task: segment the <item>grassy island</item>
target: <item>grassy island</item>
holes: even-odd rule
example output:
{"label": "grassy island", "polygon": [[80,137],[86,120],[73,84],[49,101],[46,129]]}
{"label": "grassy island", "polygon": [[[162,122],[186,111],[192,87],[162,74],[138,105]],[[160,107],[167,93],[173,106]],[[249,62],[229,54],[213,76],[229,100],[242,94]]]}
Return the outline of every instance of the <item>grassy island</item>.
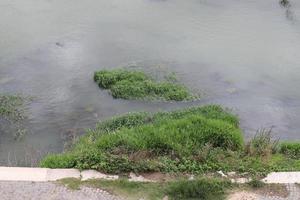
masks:
{"label": "grassy island", "polygon": [[192,96],[186,87],[174,81],[170,81],[166,80],[162,81],[156,81],[152,78],[143,72],[139,71],[133,71],[122,69],[117,69],[113,70],[104,70],[98,71],[94,73],[94,81],[98,84],[100,88],[110,90],[111,94],[114,98],[131,99],[161,99],[169,101],[171,100],[176,101],[190,100]]}

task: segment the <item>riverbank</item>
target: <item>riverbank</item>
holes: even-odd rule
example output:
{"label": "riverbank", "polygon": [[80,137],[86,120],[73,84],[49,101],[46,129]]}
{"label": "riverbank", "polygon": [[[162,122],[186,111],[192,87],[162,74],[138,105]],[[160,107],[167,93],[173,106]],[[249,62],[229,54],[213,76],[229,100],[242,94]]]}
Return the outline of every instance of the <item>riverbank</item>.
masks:
{"label": "riverbank", "polygon": [[225,172],[234,171],[242,173],[249,172],[254,176],[262,176],[272,171],[300,171],[299,148],[299,143],[281,143],[277,140],[272,139],[271,130],[262,129],[257,132],[255,137],[248,141],[244,141],[243,135],[239,125],[238,117],[217,105],[200,106],[168,112],[150,113],[133,113],[113,118],[110,120],[98,123],[96,129],[90,130],[81,138],[77,141],[71,149],[62,154],[51,154],[41,161],[41,167],[58,168],[94,169],[102,172],[111,173],[145,172],[180,173],[202,174],[221,170]]}

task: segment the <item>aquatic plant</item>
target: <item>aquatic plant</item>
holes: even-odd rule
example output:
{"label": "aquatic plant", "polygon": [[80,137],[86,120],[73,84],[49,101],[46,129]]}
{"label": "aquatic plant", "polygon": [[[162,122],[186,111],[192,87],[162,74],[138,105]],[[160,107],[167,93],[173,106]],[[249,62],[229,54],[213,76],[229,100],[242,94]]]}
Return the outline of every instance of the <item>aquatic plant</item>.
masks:
{"label": "aquatic plant", "polygon": [[98,84],[100,88],[109,89],[111,93],[114,98],[133,99],[159,99],[179,101],[186,100],[192,98],[187,88],[179,83],[174,82],[174,77],[171,82],[169,78],[164,81],[156,82],[151,77],[140,71],[132,71],[121,69],[116,69],[114,70],[104,70],[98,71],[94,73],[94,81]]}
{"label": "aquatic plant", "polygon": [[281,0],[279,1],[280,5],[282,5],[284,7],[289,7],[290,5],[290,1],[288,0]]}
{"label": "aquatic plant", "polygon": [[2,117],[8,120],[18,121],[24,118],[24,112],[23,108],[24,102],[23,98],[21,96],[9,95],[0,95],[0,117]]}

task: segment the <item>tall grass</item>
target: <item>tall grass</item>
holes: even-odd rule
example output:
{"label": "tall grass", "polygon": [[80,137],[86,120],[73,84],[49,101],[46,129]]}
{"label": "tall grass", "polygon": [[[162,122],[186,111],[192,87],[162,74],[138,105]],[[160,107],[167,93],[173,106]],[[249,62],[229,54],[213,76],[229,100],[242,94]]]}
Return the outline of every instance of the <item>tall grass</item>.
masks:
{"label": "tall grass", "polygon": [[253,156],[269,156],[273,153],[276,153],[279,149],[279,140],[273,140],[272,137],[272,128],[268,129],[260,129],[257,131],[255,137],[250,140],[246,146],[246,153]]}

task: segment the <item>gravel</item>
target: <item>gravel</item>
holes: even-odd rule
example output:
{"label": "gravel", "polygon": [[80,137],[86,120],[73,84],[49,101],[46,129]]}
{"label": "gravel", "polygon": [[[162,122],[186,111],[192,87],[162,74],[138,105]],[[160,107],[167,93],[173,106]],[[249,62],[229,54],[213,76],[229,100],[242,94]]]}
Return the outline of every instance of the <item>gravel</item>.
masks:
{"label": "gravel", "polygon": [[229,196],[228,200],[300,200],[300,187],[294,184],[286,184],[287,189],[289,194],[287,197],[283,197],[266,195],[257,194],[255,191],[240,191],[236,192]]}
{"label": "gravel", "polygon": [[112,195],[105,191],[98,189],[83,187],[79,190],[72,190],[68,189],[64,186],[60,185],[56,183],[48,182],[16,182],[0,181],[0,199],[3,200],[121,200],[120,198]]}

